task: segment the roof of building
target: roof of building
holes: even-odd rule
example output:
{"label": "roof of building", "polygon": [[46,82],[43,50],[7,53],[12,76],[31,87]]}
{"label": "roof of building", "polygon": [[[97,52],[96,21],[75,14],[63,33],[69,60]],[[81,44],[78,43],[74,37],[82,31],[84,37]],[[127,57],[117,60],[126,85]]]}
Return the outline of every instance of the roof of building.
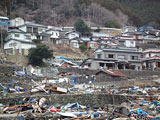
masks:
{"label": "roof of building", "polygon": [[104,51],[109,52],[122,52],[125,53],[123,52],[128,53],[134,53],[141,54],[142,52],[137,51],[136,48],[131,48],[123,47],[119,47],[117,48],[109,48],[99,49],[96,51],[94,52],[100,52]]}
{"label": "roof of building", "polygon": [[109,34],[102,33],[94,32],[92,35],[92,37],[109,37]]}
{"label": "roof of building", "polygon": [[8,33],[9,32],[20,33],[26,33],[22,30],[18,29],[9,29]]}
{"label": "roof of building", "polygon": [[158,56],[152,56],[154,57],[142,58],[141,61],[147,61],[156,60],[160,61],[160,57]]}
{"label": "roof of building", "polygon": [[155,44],[149,43],[138,43],[137,42],[136,47],[144,49],[152,48],[156,48],[157,46]]}
{"label": "roof of building", "polygon": [[30,41],[31,42],[22,40],[12,39],[8,39],[6,43],[7,43],[12,40],[15,41],[23,43],[35,45],[35,44]]}
{"label": "roof of building", "polygon": [[51,31],[63,31],[59,28],[60,29],[56,28],[47,28],[49,29],[45,30],[46,32]]}
{"label": "roof of building", "polygon": [[82,37],[80,38],[81,40],[87,42],[92,40],[88,37]]}
{"label": "roof of building", "polygon": [[24,22],[26,23],[17,27],[26,26],[31,26],[40,27],[47,28],[47,26],[43,25],[30,22]]}
{"label": "roof of building", "polygon": [[160,53],[160,49],[148,49],[143,52],[144,53]]}
{"label": "roof of building", "polygon": [[119,71],[111,70],[102,70],[98,72],[97,71],[96,75],[102,72],[103,72],[112,76],[117,77],[126,77],[128,76],[124,74]]}
{"label": "roof of building", "polygon": [[2,16],[0,16],[0,19],[4,19],[8,20],[9,18]]}

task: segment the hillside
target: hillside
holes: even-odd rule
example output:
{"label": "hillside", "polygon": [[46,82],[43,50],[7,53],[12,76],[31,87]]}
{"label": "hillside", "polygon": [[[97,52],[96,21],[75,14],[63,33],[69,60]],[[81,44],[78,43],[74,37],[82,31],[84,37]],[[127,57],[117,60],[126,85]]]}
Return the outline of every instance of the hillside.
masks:
{"label": "hillside", "polygon": [[160,1],[158,0],[115,0],[115,1],[120,3],[124,8],[127,8],[141,18],[144,23],[144,24],[148,24],[153,25],[157,27],[159,27],[160,25],[160,6],[159,8],[160,4]]}
{"label": "hillside", "polygon": [[160,12],[159,8],[160,4],[160,0],[1,0],[0,9],[0,15],[4,15],[4,16],[8,15],[10,18],[14,18],[19,16],[23,18],[28,21],[33,21],[37,23],[48,25],[62,26],[66,26],[73,25],[76,20],[76,19],[81,18],[85,20],[89,25],[94,26],[104,26],[106,22],[110,20],[114,20],[123,25],[125,24],[139,26],[145,24],[153,25],[157,27],[159,27],[160,23],[160,17],[159,19]]}

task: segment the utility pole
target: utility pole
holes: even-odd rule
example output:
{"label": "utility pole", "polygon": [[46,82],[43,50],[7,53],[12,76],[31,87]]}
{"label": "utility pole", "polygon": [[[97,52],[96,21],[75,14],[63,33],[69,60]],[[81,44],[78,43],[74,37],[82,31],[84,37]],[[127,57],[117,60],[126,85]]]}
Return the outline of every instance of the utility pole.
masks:
{"label": "utility pole", "polygon": [[2,33],[2,29],[0,29],[1,31],[1,50],[3,54],[3,38]]}

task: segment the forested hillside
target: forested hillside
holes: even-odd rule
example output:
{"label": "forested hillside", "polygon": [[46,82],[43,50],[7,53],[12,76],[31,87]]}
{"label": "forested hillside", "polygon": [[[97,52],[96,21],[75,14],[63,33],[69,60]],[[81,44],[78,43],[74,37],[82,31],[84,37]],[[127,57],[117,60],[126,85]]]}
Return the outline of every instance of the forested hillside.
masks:
{"label": "forested hillside", "polygon": [[159,25],[160,27],[160,0],[115,0],[115,1],[120,3],[124,8],[127,8],[135,14],[140,17],[144,24],[148,24],[153,25],[158,27]]}
{"label": "forested hillside", "polygon": [[6,15],[6,14],[11,18],[17,17],[19,16],[25,19],[26,20],[33,21],[41,24],[52,25],[60,26],[73,25],[76,19],[80,18],[84,19],[87,23],[94,26],[97,25],[103,26],[107,24],[105,23],[112,20],[117,22],[117,24],[124,25],[124,24],[137,26],[150,24],[155,26],[158,27],[160,26],[160,1],[158,0],[1,0],[0,9],[0,15]]}

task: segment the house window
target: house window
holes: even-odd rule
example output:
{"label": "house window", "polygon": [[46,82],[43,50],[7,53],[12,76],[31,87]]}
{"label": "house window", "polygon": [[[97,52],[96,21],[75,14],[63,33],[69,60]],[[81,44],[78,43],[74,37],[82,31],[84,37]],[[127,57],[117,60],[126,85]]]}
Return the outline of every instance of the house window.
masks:
{"label": "house window", "polygon": [[149,57],[151,57],[151,53],[149,53]]}
{"label": "house window", "polygon": [[19,34],[15,34],[15,37],[20,37],[20,35]]}
{"label": "house window", "polygon": [[91,43],[90,46],[92,48],[96,48],[96,43]]}
{"label": "house window", "polygon": [[109,58],[114,58],[114,55],[113,54],[109,54],[108,57]]}
{"label": "house window", "polygon": [[10,42],[9,47],[13,47],[17,45],[17,43],[11,43]]}
{"label": "house window", "polygon": [[49,37],[45,36],[43,36],[42,39],[44,41],[48,41],[49,39]]}
{"label": "house window", "polygon": [[101,54],[97,54],[97,58],[100,59],[101,59]]}
{"label": "house window", "polygon": [[33,28],[33,33],[38,33],[38,28]]}
{"label": "house window", "polygon": [[125,59],[125,55],[118,55],[118,59]]}
{"label": "house window", "polygon": [[32,27],[27,27],[27,32],[32,33]]}
{"label": "house window", "polygon": [[29,39],[30,41],[31,37],[30,35],[26,35],[26,39]]}
{"label": "house window", "polygon": [[[39,29],[39,32],[42,32],[43,30],[44,29]],[[38,29],[38,28],[37,27],[37,29]]]}
{"label": "house window", "polygon": [[120,46],[124,46],[125,45],[125,41],[119,41]]}
{"label": "house window", "polygon": [[131,60],[138,60],[138,56],[131,56]]}

